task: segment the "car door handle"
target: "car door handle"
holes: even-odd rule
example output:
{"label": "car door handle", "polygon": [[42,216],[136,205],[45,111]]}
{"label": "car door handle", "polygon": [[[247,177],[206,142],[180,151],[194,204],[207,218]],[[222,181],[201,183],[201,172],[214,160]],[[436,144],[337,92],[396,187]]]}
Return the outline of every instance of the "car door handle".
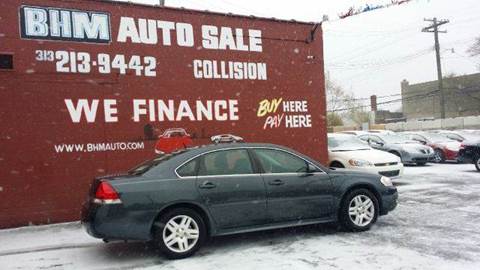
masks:
{"label": "car door handle", "polygon": [[213,183],[209,181],[206,181],[202,183],[199,187],[199,188],[206,189],[211,189],[216,187],[216,184]]}
{"label": "car door handle", "polygon": [[269,182],[270,185],[275,185],[277,186],[286,184],[285,183],[285,182],[279,179],[276,179]]}

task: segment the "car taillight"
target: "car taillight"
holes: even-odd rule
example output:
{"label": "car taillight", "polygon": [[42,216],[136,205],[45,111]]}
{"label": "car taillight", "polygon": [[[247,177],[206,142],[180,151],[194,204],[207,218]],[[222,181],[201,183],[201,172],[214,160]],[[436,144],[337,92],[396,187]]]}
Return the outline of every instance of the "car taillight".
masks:
{"label": "car taillight", "polygon": [[122,203],[117,192],[115,190],[108,182],[101,182],[98,186],[95,193],[95,197],[93,200],[94,203],[105,204],[118,204]]}

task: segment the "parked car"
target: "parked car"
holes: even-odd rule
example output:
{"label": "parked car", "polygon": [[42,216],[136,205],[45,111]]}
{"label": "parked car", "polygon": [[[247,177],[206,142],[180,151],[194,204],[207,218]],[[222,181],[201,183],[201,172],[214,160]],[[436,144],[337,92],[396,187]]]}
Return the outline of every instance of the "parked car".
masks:
{"label": "parked car", "polygon": [[152,241],[170,258],[185,258],[196,252],[205,241],[207,237],[319,223],[338,222],[345,228],[352,231],[364,231],[370,229],[380,215],[384,215],[395,208],[397,203],[397,191],[389,177],[357,171],[328,169],[309,157],[288,148],[271,144],[225,143],[185,149],[161,156],[140,165],[124,175],[94,179],[88,201],[83,208],[82,220],[89,235],[106,240],[134,240]]}
{"label": "parked car", "polygon": [[385,151],[391,153],[400,157],[403,164],[411,164],[424,165],[432,159],[433,159],[434,153],[433,149],[431,147],[422,145],[403,136],[398,134],[365,134],[358,137],[362,140],[368,143],[372,147],[376,149]]}
{"label": "parked car", "polygon": [[390,130],[368,130],[368,133],[373,133],[388,134],[395,134],[395,132]]}
{"label": "parked car", "polygon": [[355,169],[379,174],[390,177],[397,177],[403,175],[403,165],[399,156],[386,152],[374,149],[353,135],[343,134],[328,134],[329,167]]}
{"label": "parked car", "polygon": [[478,171],[480,171],[480,141],[470,141],[462,143],[458,154],[458,161],[462,163],[473,163]]}
{"label": "parked car", "polygon": [[367,131],[357,130],[352,130],[348,131],[345,131],[337,132],[341,134],[358,135],[357,136],[369,133]]}
{"label": "parked car", "polygon": [[428,132],[405,132],[401,134],[403,134],[409,138],[418,142],[422,144],[427,145],[433,148],[435,153],[432,161],[439,163],[447,161],[456,161],[457,159],[458,152],[460,148],[460,143],[457,141],[448,138],[444,135]]}
{"label": "parked car", "polygon": [[457,142],[472,141],[480,141],[480,135],[474,133],[462,131],[453,130],[439,130],[441,131],[437,131],[437,133],[443,135],[452,140],[459,141]]}
{"label": "parked car", "polygon": [[166,154],[170,153],[179,149],[185,148],[192,145],[193,141],[190,136],[185,129],[181,128],[173,128],[163,131],[165,132],[161,135],[157,141],[155,146],[155,150],[156,154]]}

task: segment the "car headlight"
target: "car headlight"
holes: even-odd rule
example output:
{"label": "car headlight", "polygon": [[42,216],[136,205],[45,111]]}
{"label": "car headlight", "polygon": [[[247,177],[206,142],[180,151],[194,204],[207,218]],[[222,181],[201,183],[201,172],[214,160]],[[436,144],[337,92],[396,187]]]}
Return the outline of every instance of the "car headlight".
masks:
{"label": "car headlight", "polygon": [[383,185],[387,187],[389,187],[393,186],[392,180],[388,177],[382,176],[380,180]]}
{"label": "car headlight", "polygon": [[358,167],[369,167],[374,165],[370,162],[365,160],[357,159],[350,159],[349,162],[350,165]]}

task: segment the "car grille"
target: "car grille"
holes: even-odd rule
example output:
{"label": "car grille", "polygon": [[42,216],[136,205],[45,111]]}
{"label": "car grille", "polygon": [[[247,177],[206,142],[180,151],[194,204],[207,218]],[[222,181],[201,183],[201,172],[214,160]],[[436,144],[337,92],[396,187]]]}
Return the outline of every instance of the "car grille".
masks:
{"label": "car grille", "polygon": [[428,150],[424,149],[420,149],[420,152],[424,154],[428,154],[431,152]]}
{"label": "car grille", "polygon": [[399,163],[397,162],[392,162],[388,163],[375,163],[375,166],[378,167],[391,166],[396,165]]}
{"label": "car grille", "polygon": [[389,171],[379,172],[379,174],[387,177],[391,177],[398,176],[400,172],[399,170],[395,170],[393,171]]}

